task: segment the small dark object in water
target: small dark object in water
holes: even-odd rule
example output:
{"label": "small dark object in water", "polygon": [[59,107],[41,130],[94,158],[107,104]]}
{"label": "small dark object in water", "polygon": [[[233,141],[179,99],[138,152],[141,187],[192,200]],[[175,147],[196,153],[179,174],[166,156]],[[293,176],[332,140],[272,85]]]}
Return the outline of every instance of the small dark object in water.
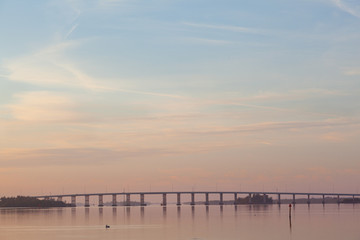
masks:
{"label": "small dark object in water", "polygon": [[109,228],[111,227],[108,225],[105,226],[107,230]]}

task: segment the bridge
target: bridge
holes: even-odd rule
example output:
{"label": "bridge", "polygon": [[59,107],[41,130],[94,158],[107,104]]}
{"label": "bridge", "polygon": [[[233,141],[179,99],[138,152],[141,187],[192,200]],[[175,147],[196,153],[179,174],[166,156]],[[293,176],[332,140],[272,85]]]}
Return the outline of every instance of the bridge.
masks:
{"label": "bridge", "polygon": [[205,200],[204,205],[210,205],[209,195],[218,195],[219,205],[224,205],[224,195],[233,195],[234,204],[237,204],[237,200],[238,196],[242,195],[249,196],[249,204],[252,204],[252,196],[256,195],[256,194],[264,196],[263,199],[264,203],[266,203],[266,195],[273,195],[277,196],[277,203],[281,205],[281,196],[292,196],[292,204],[296,204],[296,196],[307,196],[307,204],[311,204],[311,200],[310,196],[318,196],[322,197],[322,203],[325,204],[325,197],[337,197],[337,203],[340,204],[341,197],[352,198],[353,202],[355,202],[355,197],[360,197],[360,194],[340,193],[324,193],[316,192],[318,193],[294,192],[253,192],[221,191],[176,191],[174,192],[126,192],[104,193],[93,193],[71,194],[44,195],[40,196],[32,196],[40,199],[57,199],[57,201],[61,201],[66,197],[71,199],[71,205],[75,207],[77,198],[84,197],[84,206],[89,208],[90,204],[90,197],[97,196],[98,198],[98,206],[104,206],[103,197],[106,196],[112,196],[112,206],[117,206],[117,196],[125,196],[125,206],[131,206],[131,196],[135,195],[140,196],[140,206],[146,206],[145,200],[145,196],[154,195],[158,195],[162,196],[162,204],[160,205],[167,206],[167,195],[176,195],[177,202],[175,203],[179,206],[182,204],[181,199],[182,195],[191,195],[191,200],[190,205],[196,205],[195,197],[201,195],[205,196]]}

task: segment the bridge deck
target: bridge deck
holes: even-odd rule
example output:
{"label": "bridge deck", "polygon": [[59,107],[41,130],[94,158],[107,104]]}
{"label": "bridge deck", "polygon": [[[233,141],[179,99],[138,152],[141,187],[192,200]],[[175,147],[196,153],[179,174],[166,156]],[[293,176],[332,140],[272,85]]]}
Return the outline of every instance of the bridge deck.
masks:
{"label": "bridge deck", "polygon": [[111,195],[138,195],[142,194],[147,195],[151,195],[172,194],[239,194],[237,195],[246,194],[255,194],[278,195],[297,195],[326,196],[360,196],[359,192],[355,194],[349,193],[340,193],[318,192],[256,192],[250,191],[252,192],[236,191],[175,191],[153,192],[147,191],[149,192],[114,192],[110,193],[108,192],[92,193],[70,194],[59,194],[32,196],[38,198],[53,198],[57,197],[88,196],[95,196],[104,195],[102,196]]}

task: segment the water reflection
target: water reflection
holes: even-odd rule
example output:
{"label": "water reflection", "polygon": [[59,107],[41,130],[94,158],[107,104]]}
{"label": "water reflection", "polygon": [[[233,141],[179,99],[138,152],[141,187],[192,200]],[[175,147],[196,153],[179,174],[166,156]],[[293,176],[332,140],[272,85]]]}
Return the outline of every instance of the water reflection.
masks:
{"label": "water reflection", "polygon": [[117,207],[113,207],[112,210],[112,218],[114,223],[117,223]]}
{"label": "water reflection", "polygon": [[141,206],[140,210],[140,214],[142,221],[144,219],[145,213],[145,207],[143,206]]}
{"label": "water reflection", "polygon": [[90,209],[89,208],[85,208],[84,212],[85,210],[85,223],[89,223],[90,215]]}
{"label": "water reflection", "polygon": [[131,212],[131,207],[127,206],[126,209],[126,217],[128,222],[130,222]]}
{"label": "water reflection", "polygon": [[181,207],[179,206],[177,206],[177,218],[179,219],[181,216]]}
{"label": "water reflection", "polygon": [[71,221],[73,225],[76,221],[76,209],[77,208],[73,207],[71,209]]}
{"label": "water reflection", "polygon": [[58,218],[60,218],[61,220],[63,213],[63,209],[61,208],[57,208],[57,210],[56,210]]}
{"label": "water reflection", "polygon": [[292,217],[290,213],[289,218],[289,222],[290,230],[290,234],[292,231]]}
{"label": "water reflection", "polygon": [[104,211],[103,207],[99,207],[98,210],[99,208],[99,224],[103,224],[103,211]]}
{"label": "water reflection", "polygon": [[[158,206],[140,207],[102,207],[51,209],[18,209],[6,210],[0,209],[0,239],[13,240],[21,239],[34,240],[41,240],[50,239],[54,240],[75,239],[97,240],[102,239],[127,239],[131,240],[140,239],[158,240],[165,239],[225,239],[229,240],[242,239],[263,239],[263,238],[284,240],[291,239],[305,239],[316,240],[320,239],[335,240],[344,234],[344,239],[360,239],[358,231],[358,220],[360,216],[360,208],[351,204],[347,205],[327,204],[325,209],[321,204],[310,206],[298,204],[296,210],[283,204],[280,208],[274,205],[254,205],[250,206],[246,205],[230,206],[226,205],[222,206],[213,205],[209,206],[172,206],[162,207]],[[110,225],[111,229],[105,230],[105,224]]]}
{"label": "water reflection", "polygon": [[166,220],[167,211],[167,207],[165,206],[163,206],[163,212],[162,210],[163,214],[163,219]]}

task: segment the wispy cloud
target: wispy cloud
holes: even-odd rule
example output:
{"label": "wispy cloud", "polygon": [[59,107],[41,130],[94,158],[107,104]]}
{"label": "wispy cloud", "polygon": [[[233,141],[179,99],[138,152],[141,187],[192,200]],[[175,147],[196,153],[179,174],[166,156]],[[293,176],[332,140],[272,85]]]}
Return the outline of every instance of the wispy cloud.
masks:
{"label": "wispy cloud", "polygon": [[190,43],[199,44],[216,45],[225,45],[234,43],[235,42],[224,40],[215,39],[205,38],[196,38],[190,37],[188,38],[184,38],[185,41]]}
{"label": "wispy cloud", "polygon": [[128,3],[130,1],[126,0],[99,0],[98,3],[100,6],[104,6],[111,7],[116,6],[120,4]]}
{"label": "wispy cloud", "polygon": [[354,1],[338,0],[332,0],[332,1],[337,7],[346,12],[356,17],[360,18],[360,5],[358,1]]}
{"label": "wispy cloud", "polygon": [[[0,168],[15,167],[36,167],[43,166],[70,166],[99,165],[110,164],[118,162],[124,162],[134,158],[155,155],[159,156],[165,151],[162,149],[144,149],[142,148],[137,150],[131,149],[115,150],[117,149],[91,148],[59,148],[37,149],[0,149],[0,155],[4,157],[0,159]],[[98,160],[102,158],[102,162]]]}
{"label": "wispy cloud", "polygon": [[62,95],[57,93],[44,91],[38,92],[32,92],[20,93],[15,95],[16,103],[11,104],[7,106],[11,114],[15,119],[25,121],[34,121],[38,122],[49,121],[67,121],[72,120],[79,119],[80,115],[76,110],[76,105],[72,99],[68,96]]}
{"label": "wispy cloud", "polygon": [[227,134],[225,133],[231,134],[245,132],[252,132],[274,130],[289,130],[293,129],[316,128],[324,128],[340,126],[344,126],[359,125],[360,121],[359,119],[352,120],[336,119],[328,119],[330,120],[314,121],[295,121],[273,122],[263,122],[254,124],[250,124],[238,126],[227,128],[226,127],[222,128],[214,129],[216,128],[210,129],[202,129],[198,131],[188,132],[192,134],[196,133],[201,134]]}
{"label": "wispy cloud", "polygon": [[[181,96],[174,94],[149,91],[143,91],[135,88],[135,89],[128,86],[131,80],[125,79],[102,79],[100,80],[89,75],[76,66],[76,63],[74,63],[66,57],[66,52],[73,48],[77,47],[81,41],[65,41],[42,49],[33,54],[28,55],[5,61],[4,68],[9,73],[2,76],[8,79],[14,81],[22,82],[43,87],[63,87],[76,88],[102,92],[106,91],[123,92],[144,95],[173,98],[182,98]],[[68,34],[70,34],[75,29],[76,25],[75,25]],[[111,82],[117,82],[117,84],[111,84]]]}
{"label": "wispy cloud", "polygon": [[257,29],[244,27],[228,25],[221,25],[203,24],[187,22],[184,22],[186,23],[182,23],[185,25],[198,28],[203,28],[212,29],[229,31],[242,33],[246,33],[257,34],[261,33],[261,31]]}
{"label": "wispy cloud", "polygon": [[350,69],[345,71],[344,70],[344,74],[348,76],[356,76],[360,75],[360,69]]}
{"label": "wispy cloud", "polygon": [[68,38],[78,26],[78,24],[74,24],[76,25],[73,25],[71,29],[69,30],[65,36],[65,39],[69,39]]}
{"label": "wispy cloud", "polygon": [[332,96],[343,96],[347,95],[347,93],[336,90],[325,89],[315,88],[310,88],[306,89],[300,89],[278,92],[273,92],[267,91],[261,92],[255,95],[248,97],[241,98],[240,100],[245,101],[277,101],[300,100],[304,100],[323,97]]}

